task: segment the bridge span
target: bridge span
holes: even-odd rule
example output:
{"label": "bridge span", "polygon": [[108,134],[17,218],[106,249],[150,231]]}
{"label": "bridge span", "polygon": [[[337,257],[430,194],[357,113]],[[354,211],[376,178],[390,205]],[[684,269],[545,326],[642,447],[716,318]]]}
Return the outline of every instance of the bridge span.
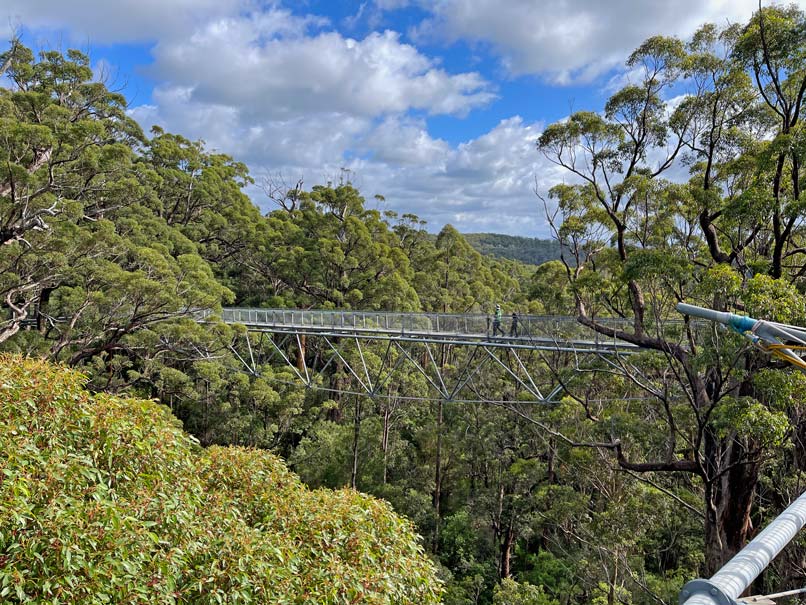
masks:
{"label": "bridge span", "polygon": [[[512,331],[512,316],[505,316],[501,323],[502,334],[494,335],[492,316],[477,314],[413,313],[366,311],[237,308],[224,308],[220,317],[225,323],[242,324],[254,332],[302,334],[314,336],[404,340],[442,344],[468,345],[479,344],[495,348],[511,348],[553,351],[595,352],[603,354],[621,353],[628,354],[637,350],[636,346],[599,333],[579,324],[573,316],[550,316],[518,315],[516,330]],[[630,330],[631,324],[628,320],[604,319],[599,322],[608,327]]]}
{"label": "bridge span", "polygon": [[[259,376],[261,364],[281,360],[307,388],[335,393],[407,400],[511,404],[515,402],[547,403],[558,401],[566,391],[566,384],[583,371],[620,367],[632,355],[641,351],[639,347],[599,333],[582,325],[574,317],[519,315],[514,330],[511,315],[503,318],[500,333],[494,334],[492,317],[482,314],[409,313],[401,312],[242,308],[223,308],[220,318],[226,323],[243,325],[246,329],[243,342],[231,348],[249,373]],[[428,394],[409,394],[401,384],[409,374],[421,376],[428,388]],[[684,324],[680,321],[664,322],[663,330],[683,339]],[[631,321],[618,319],[604,319],[600,322],[608,327],[631,331]]]}

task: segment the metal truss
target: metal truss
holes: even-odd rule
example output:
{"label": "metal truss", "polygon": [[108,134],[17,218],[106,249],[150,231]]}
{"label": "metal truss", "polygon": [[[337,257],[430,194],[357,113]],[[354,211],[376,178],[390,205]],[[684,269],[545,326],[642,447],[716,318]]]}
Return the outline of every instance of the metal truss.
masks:
{"label": "metal truss", "polygon": [[[233,344],[232,350],[250,374],[259,375],[261,364],[282,361],[305,388],[340,394],[419,401],[440,401],[460,403],[554,403],[561,398],[568,380],[558,380],[560,370],[572,376],[583,366],[591,368],[601,366],[604,358],[635,352],[633,348],[576,346],[566,342],[533,342],[527,337],[472,340],[362,332],[335,334],[330,330],[278,326],[275,330],[265,326],[248,326],[241,349]],[[407,395],[400,383],[411,375],[420,377],[428,392],[415,396]]]}

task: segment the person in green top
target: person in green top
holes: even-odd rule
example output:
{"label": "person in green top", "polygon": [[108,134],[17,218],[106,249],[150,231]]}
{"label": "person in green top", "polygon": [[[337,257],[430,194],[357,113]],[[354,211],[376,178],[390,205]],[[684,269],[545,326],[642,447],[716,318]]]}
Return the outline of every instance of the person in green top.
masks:
{"label": "person in green top", "polygon": [[495,336],[499,331],[501,336],[506,336],[501,326],[502,314],[502,310],[499,304],[496,304],[493,322],[493,336]]}

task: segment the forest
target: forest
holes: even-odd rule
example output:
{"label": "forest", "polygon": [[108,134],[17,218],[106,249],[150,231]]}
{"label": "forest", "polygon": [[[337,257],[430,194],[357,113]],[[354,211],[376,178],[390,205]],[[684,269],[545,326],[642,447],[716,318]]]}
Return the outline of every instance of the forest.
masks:
{"label": "forest", "polygon": [[[643,605],[673,603],[686,580],[710,576],[803,490],[806,449],[806,377],[730,332],[684,319],[674,310],[678,301],[795,325],[806,325],[806,170],[806,135],[801,116],[806,92],[806,14],[794,7],[769,7],[745,23],[704,25],[689,39],[653,36],[631,54],[626,65],[632,80],[611,95],[602,111],[582,110],[545,128],[533,149],[566,175],[534,207],[549,221],[557,257],[537,265],[481,254],[450,224],[433,236],[419,216],[369,209],[360,191],[346,180],[272,191],[263,211],[243,192],[254,181],[243,162],[156,127],[147,132],[127,114],[127,99],[94,78],[89,57],[75,50],[33,52],[17,39],[0,58],[0,315],[0,445],[0,574],[0,594],[11,602],[58,602],[76,576],[101,578],[87,602],[137,601],[136,585],[159,586],[159,573],[176,579],[164,602],[442,602],[452,605]],[[429,387],[417,374],[394,375],[381,399],[303,388],[287,365],[258,356],[258,373],[244,372],[244,328],[216,319],[227,306],[489,314],[497,302],[509,313],[574,316],[584,328],[641,348],[637,355],[608,359],[541,353],[528,358],[532,374],[564,385],[560,397],[550,404],[524,399],[506,382],[485,373],[478,377],[504,404],[417,400]],[[377,533],[358,525],[355,540],[367,540],[367,557],[389,557],[387,574],[406,576],[425,591],[397,597],[369,572],[368,561],[330,568],[328,582],[351,587],[316,596],[266,557],[283,559],[294,548],[273,534],[327,526],[327,510],[349,517],[362,508],[376,512]],[[63,558],[49,556],[65,540],[114,549],[116,539],[134,554],[147,543],[148,524],[135,525],[134,498],[172,498],[154,515],[187,556],[132,560],[128,585],[106,586],[91,557],[67,574]],[[100,501],[115,533],[104,543],[94,526],[18,514],[63,481],[65,501],[82,503],[71,514],[99,515],[83,482],[115,475],[120,494]],[[806,543],[801,537],[755,581],[754,594],[801,587]],[[337,363],[324,368],[318,348],[293,349],[287,355],[302,355],[323,383],[349,392],[354,377]],[[116,465],[64,466],[75,452],[92,452],[97,439]],[[254,572],[216,573],[204,589],[205,566],[221,570],[209,556],[220,551],[227,566],[254,560]],[[443,371],[456,373],[466,362],[467,351],[445,344],[440,352]],[[217,515],[182,538],[183,513],[209,508]],[[132,447],[144,462],[129,463],[113,444],[133,426]],[[134,416],[114,429],[105,406]],[[52,591],[14,589],[25,576]],[[266,514],[273,482],[288,486]],[[157,476],[168,485],[184,482],[187,492],[154,487]],[[52,384],[63,385],[70,396],[53,399]],[[379,359],[382,349],[346,352]],[[68,453],[44,455],[59,441]],[[30,409],[40,424],[28,431]]]}
{"label": "forest", "polygon": [[467,233],[463,236],[475,249],[484,255],[488,255],[520,261],[527,264],[539,265],[545,262],[559,259],[560,255],[559,245],[556,240],[522,237],[491,233]]}

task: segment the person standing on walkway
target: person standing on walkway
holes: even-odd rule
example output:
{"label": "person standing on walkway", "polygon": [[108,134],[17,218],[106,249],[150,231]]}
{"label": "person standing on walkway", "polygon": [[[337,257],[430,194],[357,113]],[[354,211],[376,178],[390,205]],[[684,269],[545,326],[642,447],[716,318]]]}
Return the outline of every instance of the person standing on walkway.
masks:
{"label": "person standing on walkway", "polygon": [[518,323],[519,319],[517,313],[513,311],[512,316],[511,327],[509,335],[511,337],[518,337]]}
{"label": "person standing on walkway", "polygon": [[499,304],[496,304],[493,322],[493,338],[500,332],[501,337],[506,335],[501,327],[502,314],[502,310]]}

